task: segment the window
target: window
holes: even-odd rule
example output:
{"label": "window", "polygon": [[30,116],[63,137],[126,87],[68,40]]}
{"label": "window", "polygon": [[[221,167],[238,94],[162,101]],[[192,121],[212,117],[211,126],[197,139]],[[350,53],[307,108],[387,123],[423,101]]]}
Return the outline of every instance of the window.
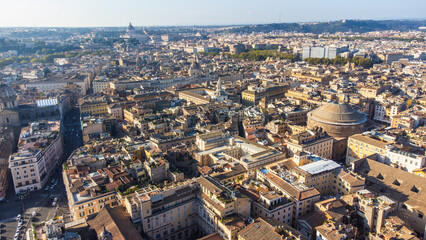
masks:
{"label": "window", "polygon": [[393,183],[393,185],[400,186],[401,184],[398,180],[397,178]]}
{"label": "window", "polygon": [[381,175],[383,174],[379,174],[377,177],[378,179],[383,180],[385,178]]}
{"label": "window", "polygon": [[424,218],[424,215],[421,213],[420,214],[419,212],[418,217],[422,219]]}
{"label": "window", "polygon": [[411,189],[412,192],[419,193],[419,191],[420,191],[418,187],[414,185]]}

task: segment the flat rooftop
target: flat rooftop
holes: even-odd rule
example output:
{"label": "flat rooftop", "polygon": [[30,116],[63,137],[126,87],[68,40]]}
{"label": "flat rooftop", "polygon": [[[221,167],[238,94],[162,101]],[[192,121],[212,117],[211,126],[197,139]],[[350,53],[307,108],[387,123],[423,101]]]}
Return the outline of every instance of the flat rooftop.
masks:
{"label": "flat rooftop", "polygon": [[298,168],[312,175],[318,174],[326,171],[330,171],[341,167],[339,164],[331,160],[320,160],[300,167]]}

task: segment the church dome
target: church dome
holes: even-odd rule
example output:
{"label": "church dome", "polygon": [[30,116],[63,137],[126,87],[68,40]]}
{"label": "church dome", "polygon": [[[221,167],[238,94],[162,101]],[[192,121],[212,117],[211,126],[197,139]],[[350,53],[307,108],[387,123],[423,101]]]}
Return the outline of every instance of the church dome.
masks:
{"label": "church dome", "polygon": [[127,32],[132,31],[136,30],[135,29],[130,22],[129,25],[127,28]]}
{"label": "church dome", "polygon": [[356,124],[363,123],[367,120],[365,116],[354,109],[350,106],[344,103],[328,103],[312,111],[308,114],[312,119],[329,124],[344,124],[342,125],[351,124]]}
{"label": "church dome", "polygon": [[15,99],[16,97],[16,93],[9,85],[5,84],[0,84],[0,98],[3,99]]}
{"label": "church dome", "polygon": [[195,61],[191,64],[190,69],[193,70],[200,70],[201,68],[200,64],[197,62]]}
{"label": "church dome", "polygon": [[16,93],[9,85],[5,84],[0,84],[0,109],[8,108],[11,109],[16,108],[18,105],[17,101],[17,97]]}
{"label": "church dome", "polygon": [[310,111],[307,115],[308,120],[307,122],[308,128],[320,127],[326,131],[330,136],[338,138],[345,138],[357,133],[365,131],[367,124],[367,119],[364,115],[345,103],[336,103],[332,102],[321,106],[314,110]]}

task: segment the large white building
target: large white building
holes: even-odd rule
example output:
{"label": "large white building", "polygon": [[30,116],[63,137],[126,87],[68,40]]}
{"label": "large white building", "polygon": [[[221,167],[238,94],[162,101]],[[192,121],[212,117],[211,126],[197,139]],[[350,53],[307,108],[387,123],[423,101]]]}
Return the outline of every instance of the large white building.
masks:
{"label": "large white building", "polygon": [[331,58],[329,59],[335,58],[342,53],[347,52],[349,50],[348,46],[339,47],[331,46],[307,46],[303,48],[303,59],[308,58]]}
{"label": "large white building", "polygon": [[406,171],[411,172],[416,169],[420,169],[424,167],[426,167],[426,156],[412,153],[404,151],[398,149],[392,145],[391,145],[386,148],[388,148],[385,156],[383,156],[383,163],[390,165],[395,165]]}
{"label": "large white building", "polygon": [[61,89],[66,87],[71,84],[74,84],[80,87],[80,91],[82,95],[85,95],[90,86],[91,82],[90,81],[90,77],[85,75],[73,75],[73,76],[61,78],[59,79],[51,79],[38,81],[34,82],[30,82],[25,85],[27,89],[34,88],[35,88],[40,92],[47,92],[49,91]]}

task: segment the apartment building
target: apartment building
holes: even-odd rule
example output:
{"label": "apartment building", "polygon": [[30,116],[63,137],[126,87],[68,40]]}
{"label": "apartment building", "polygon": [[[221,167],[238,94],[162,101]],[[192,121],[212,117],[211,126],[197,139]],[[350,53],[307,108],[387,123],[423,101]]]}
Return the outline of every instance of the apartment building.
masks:
{"label": "apartment building", "polygon": [[238,188],[241,192],[251,198],[251,217],[256,218],[260,217],[266,219],[273,219],[279,222],[284,223],[290,225],[292,224],[294,203],[292,200],[283,195],[281,195],[277,192],[270,188],[263,188],[267,187],[258,182],[252,181],[253,186],[248,186],[248,188]]}
{"label": "apartment building", "polygon": [[339,164],[331,160],[320,160],[315,162],[294,168],[296,169],[292,170],[297,174],[299,182],[304,184],[309,187],[314,187],[323,195],[333,192],[333,187],[334,183],[333,181],[334,173],[337,169],[342,168]]}
{"label": "apartment building", "polygon": [[96,94],[100,93],[105,89],[110,88],[110,84],[111,80],[97,79],[95,78],[92,84],[93,92]]}
{"label": "apartment building", "polygon": [[396,117],[398,118],[398,114],[407,109],[411,104],[411,99],[409,100],[404,100],[392,102],[375,103],[374,119],[375,120],[383,122],[394,125],[396,125],[396,122],[394,122],[393,118]]}
{"label": "apartment building", "polygon": [[118,104],[109,104],[107,107],[108,114],[113,116],[117,119],[119,120],[123,120],[123,111],[122,107]]}
{"label": "apartment building", "polygon": [[391,90],[391,85],[387,85],[383,86],[370,86],[360,87],[362,88],[358,89],[358,93],[367,98],[375,99],[379,96],[378,95],[383,93],[388,90]]}
{"label": "apartment building", "polygon": [[271,121],[266,124],[265,128],[271,132],[273,134],[282,134],[286,131],[287,127],[287,125],[284,121],[278,120],[274,120],[276,121]]}
{"label": "apartment building", "polygon": [[307,112],[308,114],[309,110],[294,110],[296,111],[285,112],[284,115],[286,120],[290,122],[290,124],[298,125],[302,125],[306,124],[307,120]]}
{"label": "apartment building", "polygon": [[268,102],[269,101],[279,98],[284,97],[284,94],[288,91],[289,87],[289,85],[285,85],[267,86],[266,87],[262,86],[260,87],[256,85],[250,85],[247,89],[242,92],[242,103],[243,105],[252,106],[257,105],[262,98],[266,98]]}
{"label": "apartment building", "polygon": [[292,223],[295,224],[298,218],[313,211],[314,207],[314,204],[320,200],[320,192],[312,187],[308,187],[301,183],[296,182],[298,181],[289,182],[285,180],[277,174],[265,169],[257,170],[257,179],[261,180],[271,188],[281,193],[286,197],[290,199],[294,202],[292,216]]}
{"label": "apartment building", "polygon": [[401,150],[392,145],[386,147],[387,153],[386,151],[386,155],[383,159],[382,162],[389,165],[393,165],[397,166],[403,170],[410,172],[412,172],[417,169],[421,169],[425,167],[426,167],[426,156],[406,151]]}
{"label": "apartment building", "polygon": [[322,157],[328,159],[332,159],[333,142],[333,138],[329,136],[324,132],[308,130],[306,131],[292,135],[287,143],[287,147],[289,151],[290,156],[293,156],[297,152],[308,152]]}
{"label": "apartment building", "polygon": [[18,151],[10,156],[9,161],[9,168],[11,171],[15,192],[39,190],[43,187],[52,172],[60,161],[63,151],[63,144],[61,130],[59,121],[42,121],[30,123],[29,126],[22,128],[20,137],[18,143]]}
{"label": "apartment building", "polygon": [[153,158],[149,158],[151,159],[147,159],[144,163],[144,166],[145,170],[146,170],[151,182],[156,183],[158,183],[162,182],[167,179],[168,175],[169,168],[169,164],[168,161],[162,158],[157,158],[159,159]]}
{"label": "apartment building", "polygon": [[355,204],[357,207],[359,214],[363,216],[364,226],[364,230],[375,233],[380,233],[381,229],[384,225],[385,220],[388,215],[396,211],[396,202],[389,198],[385,196],[381,195],[377,196],[373,194],[367,190],[361,190],[356,193],[357,198],[358,198]]}
{"label": "apartment building", "polygon": [[375,153],[382,154],[386,153],[386,146],[388,146],[395,142],[395,138],[387,135],[375,132],[365,132],[361,134],[357,134],[353,135],[348,138],[348,143],[346,157],[346,165],[348,165],[353,161],[371,155]]}
{"label": "apartment building", "polygon": [[154,187],[148,187],[137,191],[130,197],[124,198],[124,204],[130,215],[134,223],[140,223],[143,230],[151,239],[187,239],[191,236],[203,236],[218,232],[223,239],[235,239],[240,227],[236,227],[235,221],[242,221],[241,216],[246,218],[250,216],[250,199],[237,191],[230,190],[220,183],[209,177],[201,177],[197,179],[192,179],[167,186],[161,189]]}
{"label": "apartment building", "polygon": [[346,195],[356,193],[356,192],[365,188],[365,180],[362,178],[353,173],[343,169],[338,169],[338,170],[334,172],[333,186],[332,186],[334,194],[339,194]]}
{"label": "apartment building", "polygon": [[293,90],[288,90],[286,94],[285,92],[285,96],[288,98],[298,99],[304,101],[309,101],[307,100],[311,99],[311,95],[303,92],[303,89],[291,89]]}
{"label": "apartment building", "polygon": [[80,114],[83,115],[99,115],[108,114],[108,104],[106,100],[104,99],[80,99],[79,102]]}
{"label": "apartment building", "polygon": [[391,123],[390,114],[390,104],[388,104],[376,103],[375,106],[374,115],[373,119],[377,121],[388,123],[390,124]]}
{"label": "apartment building", "polygon": [[103,176],[97,172],[89,173],[89,166],[68,166],[62,173],[68,201],[68,205],[72,219],[75,221],[85,219],[98,212],[107,206],[113,207],[118,205],[115,188],[110,191],[100,189],[99,185],[106,183],[104,176]]}

